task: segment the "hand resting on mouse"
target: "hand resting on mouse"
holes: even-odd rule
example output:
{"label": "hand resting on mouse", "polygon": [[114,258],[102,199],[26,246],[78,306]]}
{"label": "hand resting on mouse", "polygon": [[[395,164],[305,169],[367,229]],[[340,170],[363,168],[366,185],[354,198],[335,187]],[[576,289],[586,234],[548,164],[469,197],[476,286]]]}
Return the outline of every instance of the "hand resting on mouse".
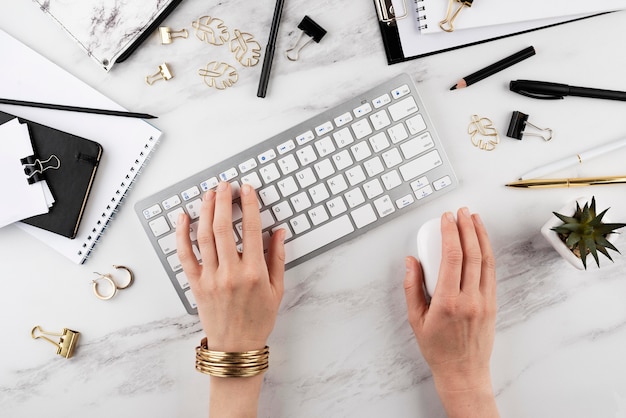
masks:
{"label": "hand resting on mouse", "polygon": [[449,417],[499,417],[491,382],[490,359],[494,341],[496,309],[496,275],[494,254],[485,228],[478,214],[471,215],[467,208],[460,208],[457,214],[457,220],[451,212],[443,214],[440,221],[442,259],[437,282],[430,303],[428,303],[422,286],[424,276],[419,262],[413,257],[406,257],[406,273],[404,283],[408,312],[408,317],[422,354],[431,368],[436,388]]}

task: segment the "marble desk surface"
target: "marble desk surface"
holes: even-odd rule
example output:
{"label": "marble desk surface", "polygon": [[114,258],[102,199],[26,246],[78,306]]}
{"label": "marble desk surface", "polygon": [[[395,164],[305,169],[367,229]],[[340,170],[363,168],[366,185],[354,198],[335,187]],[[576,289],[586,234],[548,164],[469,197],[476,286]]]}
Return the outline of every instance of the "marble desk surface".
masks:
{"label": "marble desk surface", "polygon": [[[0,27],[127,108],[160,116],[154,123],[164,132],[161,142],[126,201],[86,264],[75,265],[13,225],[0,230],[2,336],[0,346],[0,416],[29,417],[41,414],[50,417],[198,417],[207,416],[209,378],[194,371],[194,348],[203,336],[197,318],[185,312],[131,209],[135,201],[400,73],[407,72],[414,78],[460,180],[460,188],[355,240],[286,272],[286,293],[271,340],[272,359],[263,390],[258,415],[266,417],[445,417],[431,377],[408,325],[402,285],[405,255],[415,254],[415,232],[424,221],[464,205],[481,214],[490,232],[498,261],[498,318],[492,370],[497,401],[503,417],[626,417],[626,257],[616,254],[614,263],[602,259],[602,270],[577,271],[564,262],[540,235],[540,228],[566,201],[589,194],[610,206],[613,220],[626,222],[626,189],[619,185],[575,189],[517,190],[502,186],[531,168],[626,135],[626,103],[570,97],[562,101],[538,101],[509,92],[508,82],[519,77],[626,91],[625,11],[394,65],[387,65],[372,1],[331,2],[286,1],[267,98],[255,97],[261,65],[241,70],[238,83],[224,92],[205,87],[195,71],[211,60],[228,59],[228,52],[204,45],[192,37],[163,46],[155,34],[128,60],[107,73],[92,61],[31,0],[0,1]],[[187,0],[165,22],[173,28],[190,27],[199,16],[210,15],[256,36],[264,48],[275,2],[230,0],[215,2]],[[490,117],[501,133],[505,133],[512,110],[529,114],[531,122],[554,129],[554,139],[547,143],[532,137],[519,141],[504,137],[493,153],[472,147],[467,131],[472,114]],[[129,265],[136,273],[136,284],[107,303],[96,299],[91,292],[92,271],[107,271],[112,264]],[[464,90],[448,91],[460,77],[532,44],[538,55]],[[31,340],[30,329],[37,324],[50,331],[67,327],[82,332],[75,357],[63,360],[48,343]],[[289,62],[282,53],[297,37],[297,25],[306,13],[329,31],[320,44],[306,47],[299,62]],[[623,174],[626,148],[554,174],[558,177]],[[165,60],[172,66],[176,78],[148,86],[143,79]],[[624,248],[626,241],[622,234],[616,244]],[[12,57],[2,57],[2,65],[10,65]]]}

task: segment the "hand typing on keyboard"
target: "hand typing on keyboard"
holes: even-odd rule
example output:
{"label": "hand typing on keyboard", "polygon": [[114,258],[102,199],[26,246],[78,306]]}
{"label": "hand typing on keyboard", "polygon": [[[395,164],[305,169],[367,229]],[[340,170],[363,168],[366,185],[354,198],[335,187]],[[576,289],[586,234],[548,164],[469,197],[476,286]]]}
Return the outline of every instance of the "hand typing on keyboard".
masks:
{"label": "hand typing on keyboard", "polygon": [[[178,217],[176,238],[178,254],[197,303],[199,317],[207,339],[207,345],[210,350],[229,352],[241,352],[261,349],[266,346],[267,339],[273,328],[283,293],[284,259],[284,230],[278,230],[272,235],[266,264],[262,240],[261,221],[256,194],[253,187],[243,184],[240,191],[242,218],[243,249],[240,254],[233,239],[232,220],[232,195],[230,183],[221,182],[216,189],[207,191],[202,199],[197,237],[198,249],[201,255],[202,265],[197,260],[189,235],[190,221],[188,215],[182,214]],[[256,415],[256,406],[262,381],[262,374],[248,378],[211,378],[211,416],[222,416],[233,408],[238,411],[252,410]]]}

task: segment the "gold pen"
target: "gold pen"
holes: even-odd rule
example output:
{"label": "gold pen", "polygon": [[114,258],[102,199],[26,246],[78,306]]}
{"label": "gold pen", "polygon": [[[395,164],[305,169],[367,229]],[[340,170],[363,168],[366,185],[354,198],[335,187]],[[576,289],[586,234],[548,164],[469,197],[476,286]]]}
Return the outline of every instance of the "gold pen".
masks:
{"label": "gold pen", "polygon": [[593,177],[571,178],[539,179],[532,179],[517,181],[504,185],[508,187],[529,188],[548,188],[571,187],[589,186],[596,185],[615,184],[626,183],[626,176],[607,176],[603,177]]}

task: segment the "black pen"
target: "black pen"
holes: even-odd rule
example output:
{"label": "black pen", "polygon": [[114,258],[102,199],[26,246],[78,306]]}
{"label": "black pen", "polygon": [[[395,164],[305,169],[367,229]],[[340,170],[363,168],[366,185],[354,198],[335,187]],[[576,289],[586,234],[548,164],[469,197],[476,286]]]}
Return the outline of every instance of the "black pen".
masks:
{"label": "black pen", "polygon": [[264,57],[258,89],[257,96],[261,98],[265,98],[269,80],[274,53],[276,41],[284,3],[284,0],[277,0],[271,25],[269,38]]}
{"label": "black pen", "polygon": [[536,53],[533,45],[526,48],[500,60],[459,80],[455,85],[449,89],[452,90],[464,88],[505,69],[532,56]]}
{"label": "black pen", "polygon": [[153,119],[157,117],[148,114],[123,111],[89,108],[65,105],[53,104],[28,101],[17,100],[0,98],[0,104],[42,108],[56,110],[72,111],[77,112],[97,114],[113,116],[129,117],[145,119]]}
{"label": "black pen", "polygon": [[571,86],[565,84],[527,80],[515,80],[510,82],[510,90],[525,96],[540,99],[562,99],[566,96],[574,96],[614,100],[626,101],[626,92],[622,91],[609,90]]}

